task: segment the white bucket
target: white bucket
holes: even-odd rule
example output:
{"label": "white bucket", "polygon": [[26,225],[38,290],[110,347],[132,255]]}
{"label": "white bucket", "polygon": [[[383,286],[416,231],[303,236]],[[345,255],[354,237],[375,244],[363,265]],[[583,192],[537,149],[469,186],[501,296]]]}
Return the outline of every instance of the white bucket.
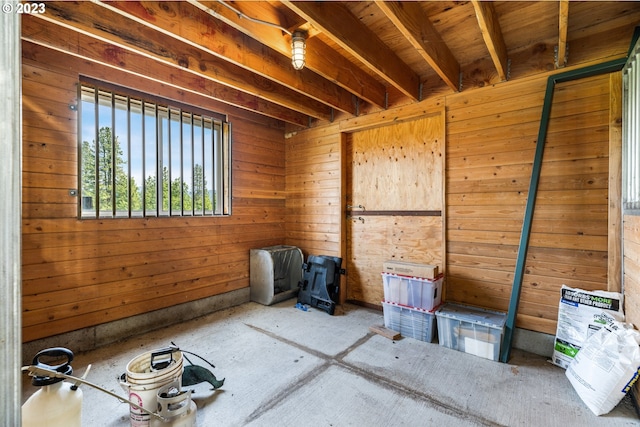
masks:
{"label": "white bucket", "polygon": [[[126,373],[121,376],[120,385],[128,395],[129,400],[151,411],[156,412],[158,407],[157,396],[158,390],[164,386],[173,382],[181,385],[183,369],[183,359],[182,352],[175,350],[168,353],[165,348],[144,353],[134,358],[127,364]],[[132,427],[149,427],[151,415],[141,410],[130,406],[130,418]],[[152,355],[165,352],[166,366],[161,369],[151,369]]]}

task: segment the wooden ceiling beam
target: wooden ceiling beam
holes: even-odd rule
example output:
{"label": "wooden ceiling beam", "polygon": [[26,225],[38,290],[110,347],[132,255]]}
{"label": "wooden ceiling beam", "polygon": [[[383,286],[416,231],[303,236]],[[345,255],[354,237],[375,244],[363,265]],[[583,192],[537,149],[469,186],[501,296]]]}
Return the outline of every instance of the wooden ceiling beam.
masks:
{"label": "wooden ceiling beam", "polygon": [[422,9],[419,3],[415,2],[383,1],[376,0],[376,4],[427,62],[453,91],[459,91],[460,85],[460,66],[444,41]]}
{"label": "wooden ceiling beam", "polygon": [[273,82],[195,47],[170,37],[164,37],[155,30],[141,25],[131,25],[131,20],[91,2],[52,2],[47,4],[47,14],[37,15],[38,19],[49,20],[100,40],[107,41],[117,47],[150,57],[158,61],[202,76],[241,91],[322,120],[331,120],[332,115],[331,107]]}
{"label": "wooden ceiling beam", "polygon": [[[355,116],[356,108],[351,93],[313,72],[308,67],[297,72],[292,66],[289,53],[284,55],[269,48],[234,28],[217,19],[212,19],[211,15],[186,2],[157,2],[118,1],[114,2],[99,2],[98,4],[127,18],[209,53],[293,90],[310,97],[331,107]],[[178,18],[180,25],[175,25]]]}
{"label": "wooden ceiling beam", "polygon": [[335,2],[293,1],[286,0],[282,2],[335,42],[391,85],[395,87],[415,102],[420,99],[420,80],[418,75],[405,63],[370,29],[364,25],[342,4]]}
{"label": "wooden ceiling beam", "polygon": [[555,64],[556,68],[562,68],[566,66],[567,62],[567,41],[568,27],[569,5],[569,0],[560,0],[559,5],[559,28],[558,35],[559,33],[558,45]]}
{"label": "wooden ceiling beam", "polygon": [[508,68],[507,50],[498,19],[493,6],[492,2],[479,0],[472,0],[479,26],[490,55],[498,73],[500,79],[503,81],[507,80]]}
{"label": "wooden ceiling beam", "polygon": [[[144,79],[175,88],[182,92],[188,92],[228,105],[299,126],[307,127],[309,123],[309,115],[274,104],[260,98],[218,83],[202,76],[198,76],[183,69],[160,63],[152,58],[119,48],[105,41],[98,40],[52,22],[39,19],[33,15],[25,16],[22,21],[22,40],[39,47],[25,51],[25,55],[32,59],[30,55],[37,55],[40,61],[47,63],[51,56],[49,52],[60,52],[74,57],[78,61],[104,66],[116,72],[128,74],[133,79]],[[212,107],[200,104],[204,108],[219,108],[215,105]],[[143,90],[143,87],[137,86],[136,90]],[[107,76],[93,76],[101,79]],[[71,63],[64,66],[74,67]]]}
{"label": "wooden ceiling beam", "polygon": [[[305,67],[311,70],[363,100],[381,108],[385,107],[385,86],[324,43],[311,34],[307,41],[307,54]],[[240,16],[230,8],[218,1],[187,0],[192,4],[232,27],[287,57],[291,55],[290,39],[283,30],[274,26],[256,22],[246,17]],[[269,22],[280,26],[288,31],[293,31],[307,23],[292,12],[288,12],[296,17],[285,16],[274,4],[266,2],[241,2],[233,4],[233,8],[245,15],[251,17],[258,17]]]}

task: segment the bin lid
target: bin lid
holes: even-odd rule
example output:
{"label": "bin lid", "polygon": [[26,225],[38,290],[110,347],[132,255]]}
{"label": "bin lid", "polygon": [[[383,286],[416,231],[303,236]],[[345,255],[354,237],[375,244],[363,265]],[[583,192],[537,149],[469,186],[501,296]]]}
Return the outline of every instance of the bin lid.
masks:
{"label": "bin lid", "polygon": [[441,316],[465,322],[477,323],[496,328],[503,328],[506,321],[506,313],[499,312],[460,304],[446,303],[437,310],[435,314]]}

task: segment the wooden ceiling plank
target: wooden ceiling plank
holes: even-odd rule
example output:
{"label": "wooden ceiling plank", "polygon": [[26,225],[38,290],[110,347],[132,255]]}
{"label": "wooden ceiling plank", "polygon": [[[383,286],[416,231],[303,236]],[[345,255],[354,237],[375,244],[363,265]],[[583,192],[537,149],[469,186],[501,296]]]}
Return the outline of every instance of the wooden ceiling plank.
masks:
{"label": "wooden ceiling plank", "polygon": [[311,38],[307,40],[307,56],[306,61],[307,67],[323,77],[335,83],[359,98],[380,108],[386,108],[386,94],[387,90],[384,85],[358,67],[317,38]]}
{"label": "wooden ceiling plank", "polygon": [[391,50],[374,32],[364,25],[343,5],[336,2],[292,1],[286,0],[282,2],[308,21],[313,26],[320,29],[322,33],[344,49],[393,86],[415,101],[419,99],[420,80],[418,75]]}
{"label": "wooden ceiling plank", "polygon": [[394,24],[403,35],[421,55],[451,89],[457,92],[460,86],[460,65],[439,34],[429,19],[424,13],[419,3],[415,2],[381,1],[376,1],[377,5]]}
{"label": "wooden ceiling plank", "polygon": [[556,68],[562,68],[566,66],[567,62],[567,43],[568,27],[569,5],[569,0],[559,0],[559,27],[558,34],[559,34],[557,55],[556,64]]}
{"label": "wooden ceiling plank", "polygon": [[[298,71],[293,69],[289,53],[284,55],[269,48],[217,19],[212,19],[211,15],[186,2],[161,2],[118,1],[106,3],[102,2],[98,4],[132,20],[218,57],[307,96],[338,110],[355,115],[356,109],[350,92],[313,72],[308,68]],[[281,33],[280,38],[285,38]],[[175,24],[179,19],[179,25]]]}
{"label": "wooden ceiling plank", "polygon": [[[31,15],[22,17],[22,40],[40,48],[31,48],[25,52],[26,57],[31,59],[35,54],[41,62],[49,63],[52,51],[70,55],[78,60],[107,67],[114,73],[123,73],[135,78],[154,82],[173,87],[182,92],[190,92],[211,100],[299,126],[307,127],[309,119],[308,115],[270,102],[186,71],[124,49],[118,48],[107,42],[94,39],[86,35],[48,21],[44,21]],[[91,74],[94,78],[105,79],[113,76],[98,76]],[[70,63],[65,63],[65,66],[77,69]],[[212,107],[204,104],[205,109]],[[143,90],[142,86],[136,89]]]}
{"label": "wooden ceiling plank", "polygon": [[492,2],[477,0],[472,0],[478,22],[485,42],[500,78],[503,81],[507,80],[507,73],[508,69],[506,45],[501,31],[499,22]]}
{"label": "wooden ceiling plank", "polygon": [[[288,22],[280,22],[287,19],[279,14],[277,10],[272,4],[264,2],[249,2],[237,4],[233,4],[233,10],[221,2],[216,0],[207,1],[199,0],[186,0],[191,4],[231,27],[249,36],[270,47],[284,55],[290,55],[290,39],[285,37],[290,25],[295,25]],[[256,22],[233,11],[235,9],[248,16],[259,16],[261,20],[272,22],[273,26],[268,25]],[[300,20],[300,25],[304,24],[304,21]],[[248,6],[250,9],[246,10]]]}
{"label": "wooden ceiling plank", "polygon": [[47,14],[36,15],[39,19],[51,21],[98,39],[110,42],[115,46],[148,56],[162,62],[208,78],[230,87],[259,97],[287,108],[324,120],[330,120],[332,116],[330,107],[320,102],[281,86],[271,81],[216,57],[192,46],[169,37],[163,37],[155,30],[139,25],[131,25],[131,21],[91,2],[52,2],[47,4]]}
{"label": "wooden ceiling plank", "polygon": [[[311,70],[367,102],[381,108],[385,107],[385,86],[317,38],[310,36],[307,40],[307,55],[305,67]],[[255,39],[285,56],[289,56],[291,52],[290,37],[285,37],[282,30],[273,26],[257,23],[242,17],[218,1],[187,0],[191,3],[232,27]],[[271,17],[270,22],[276,23],[279,12],[273,4],[264,2],[243,2],[233,5],[249,16]],[[292,22],[291,19],[281,18],[278,25],[292,29],[305,25],[304,21]]]}

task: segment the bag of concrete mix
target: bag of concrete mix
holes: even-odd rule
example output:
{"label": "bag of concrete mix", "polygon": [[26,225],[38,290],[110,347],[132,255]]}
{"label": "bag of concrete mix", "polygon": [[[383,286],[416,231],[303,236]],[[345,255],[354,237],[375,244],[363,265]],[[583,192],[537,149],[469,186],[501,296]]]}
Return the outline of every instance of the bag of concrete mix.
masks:
{"label": "bag of concrete mix", "polygon": [[623,304],[623,297],[621,293],[596,290],[590,291],[574,288],[563,285],[561,291],[561,298],[559,304],[558,321],[553,354],[551,362],[556,365],[566,369],[580,349],[585,340],[603,326],[606,322],[602,317],[603,312],[608,314],[620,321],[624,321]]}
{"label": "bag of concrete mix", "polygon": [[632,325],[619,322],[614,318],[606,313],[602,313],[602,318],[607,322],[604,326],[588,338],[567,369],[565,374],[581,399],[595,415],[603,415],[609,413],[620,401],[631,388],[637,379],[640,371],[640,332],[634,329]]}

